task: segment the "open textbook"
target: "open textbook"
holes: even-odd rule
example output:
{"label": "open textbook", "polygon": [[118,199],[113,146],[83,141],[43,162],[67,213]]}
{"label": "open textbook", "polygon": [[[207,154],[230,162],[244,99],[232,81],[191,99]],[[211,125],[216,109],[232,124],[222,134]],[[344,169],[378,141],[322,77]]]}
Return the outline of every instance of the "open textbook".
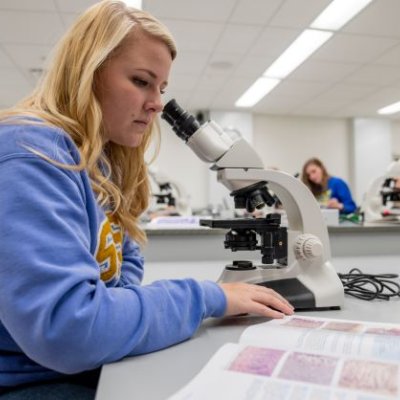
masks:
{"label": "open textbook", "polygon": [[273,320],[247,328],[243,333],[238,343],[228,343],[218,350],[199,374],[186,386],[170,398],[170,400],[218,400],[222,399],[237,400],[259,400],[263,399],[284,400],[334,400],[371,400],[400,398],[400,325],[296,316],[290,316],[280,320]]}

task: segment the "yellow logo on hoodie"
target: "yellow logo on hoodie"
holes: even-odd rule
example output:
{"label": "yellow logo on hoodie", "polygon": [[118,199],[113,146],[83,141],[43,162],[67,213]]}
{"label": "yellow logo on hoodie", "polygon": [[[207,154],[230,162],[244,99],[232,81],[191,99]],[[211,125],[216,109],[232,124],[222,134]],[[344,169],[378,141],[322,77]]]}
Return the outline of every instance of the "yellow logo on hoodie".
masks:
{"label": "yellow logo on hoodie", "polygon": [[114,217],[111,213],[106,213],[106,218],[102,223],[100,227],[97,246],[95,256],[100,268],[101,278],[104,282],[108,282],[114,279],[118,279],[121,273],[122,257],[122,244],[123,238],[121,226],[116,221]]}

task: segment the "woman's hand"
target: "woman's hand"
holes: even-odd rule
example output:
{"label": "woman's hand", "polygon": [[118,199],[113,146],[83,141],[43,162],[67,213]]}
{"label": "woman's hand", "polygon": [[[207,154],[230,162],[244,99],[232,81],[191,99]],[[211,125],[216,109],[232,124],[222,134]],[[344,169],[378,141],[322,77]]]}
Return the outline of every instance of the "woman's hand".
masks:
{"label": "woman's hand", "polygon": [[271,289],[258,285],[236,282],[232,283],[224,283],[220,284],[221,288],[223,289],[227,299],[227,308],[225,314],[227,316],[248,313],[254,314],[270,318],[283,318],[285,314],[289,315],[293,314],[294,310],[293,306],[277,292]]}
{"label": "woman's hand", "polygon": [[331,198],[328,202],[327,207],[330,208],[341,210],[343,209],[343,204],[339,202],[336,198]]}

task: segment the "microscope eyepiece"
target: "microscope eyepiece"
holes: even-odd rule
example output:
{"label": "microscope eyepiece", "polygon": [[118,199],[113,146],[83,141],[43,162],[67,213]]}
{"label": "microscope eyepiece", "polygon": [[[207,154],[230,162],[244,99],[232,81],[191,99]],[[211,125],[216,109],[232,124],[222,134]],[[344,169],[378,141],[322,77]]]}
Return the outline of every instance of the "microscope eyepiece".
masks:
{"label": "microscope eyepiece", "polygon": [[176,134],[182,139],[186,141],[200,128],[200,124],[193,115],[192,115],[179,106],[175,99],[172,99],[165,105],[161,117],[169,123]]}

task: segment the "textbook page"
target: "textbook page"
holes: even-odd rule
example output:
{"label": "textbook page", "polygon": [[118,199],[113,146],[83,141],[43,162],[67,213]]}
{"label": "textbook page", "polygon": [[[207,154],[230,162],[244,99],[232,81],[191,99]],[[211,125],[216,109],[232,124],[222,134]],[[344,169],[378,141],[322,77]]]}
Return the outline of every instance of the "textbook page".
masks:
{"label": "textbook page", "polygon": [[339,355],[357,355],[369,358],[375,358],[390,361],[400,362],[400,325],[347,320],[319,318],[298,316],[291,316],[274,320],[248,327],[243,333],[240,339],[240,343],[249,343],[283,349],[301,349],[319,353]]}
{"label": "textbook page", "polygon": [[[292,316],[247,328],[238,344],[228,343],[219,349],[199,374],[186,386],[169,400],[218,400],[222,399],[239,400],[329,400],[371,400],[400,398],[400,357],[390,356],[386,348],[383,352],[384,358],[379,354],[378,349],[370,350],[376,345],[368,337],[385,338],[394,343],[400,340],[400,326],[350,321]],[[304,348],[304,343],[312,344],[312,338],[304,339],[305,332],[317,330],[328,331],[328,351],[321,334],[317,337],[319,344],[311,346],[313,350]],[[347,351],[347,347],[343,347],[343,330],[352,330],[347,324],[351,324],[356,333],[346,333],[349,343],[348,347],[352,352]],[[360,348],[365,348],[377,357],[361,355]],[[331,330],[338,335],[338,345],[335,344],[331,334]],[[367,336],[367,344],[363,343],[363,336]],[[296,343],[303,343],[301,347],[296,347]],[[292,326],[283,324],[291,322]],[[285,349],[285,343],[290,345]]]}

